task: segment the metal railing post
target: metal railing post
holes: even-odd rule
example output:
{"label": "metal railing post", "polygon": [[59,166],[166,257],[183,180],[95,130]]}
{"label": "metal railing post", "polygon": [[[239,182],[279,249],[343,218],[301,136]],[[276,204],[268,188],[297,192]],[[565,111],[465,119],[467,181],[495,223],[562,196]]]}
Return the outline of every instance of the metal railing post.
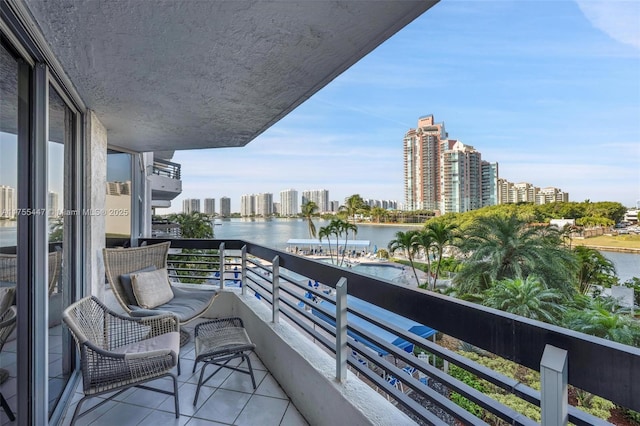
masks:
{"label": "metal railing post", "polygon": [[246,245],[244,245],[241,250],[241,284],[242,288],[241,292],[243,296],[247,294],[246,278],[246,270],[247,250]]}
{"label": "metal railing post", "polygon": [[225,248],[225,244],[221,243],[219,247],[219,251],[220,273],[220,290],[224,289],[225,273],[225,256],[224,252]]}
{"label": "metal railing post", "polygon": [[568,355],[567,351],[547,344],[543,353],[540,365],[541,401],[541,424],[544,426],[552,426],[568,425]]}
{"label": "metal railing post", "polygon": [[272,280],[273,290],[272,313],[272,320],[275,324],[279,322],[279,314],[280,310],[279,307],[280,303],[279,288],[279,256],[275,256],[272,262]]}
{"label": "metal railing post", "polygon": [[336,285],[336,379],[338,382],[342,382],[346,379],[347,373],[348,345],[347,347],[347,279],[342,276]]}

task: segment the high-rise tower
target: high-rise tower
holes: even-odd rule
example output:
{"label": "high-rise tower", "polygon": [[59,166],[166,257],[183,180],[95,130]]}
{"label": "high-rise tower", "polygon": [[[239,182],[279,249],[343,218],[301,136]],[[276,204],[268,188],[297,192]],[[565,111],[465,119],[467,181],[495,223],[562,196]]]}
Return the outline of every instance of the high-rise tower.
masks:
{"label": "high-rise tower", "polygon": [[226,218],[231,216],[231,211],[230,198],[226,197],[222,197],[221,199],[220,197],[220,216],[224,217]]}
{"label": "high-rise tower", "polygon": [[293,189],[288,189],[280,192],[280,212],[279,212],[281,216],[295,216],[299,213],[298,206],[298,194],[297,190]]}
{"label": "high-rise tower", "polygon": [[204,201],[204,213],[208,215],[215,215],[216,211],[215,206],[215,198],[205,198]]}
{"label": "high-rise tower", "polygon": [[405,209],[410,210],[426,209],[431,210],[440,210],[441,186],[440,176],[441,142],[448,137],[444,127],[444,123],[435,123],[433,115],[419,117],[417,129],[409,129],[403,140],[404,151]]}
{"label": "high-rise tower", "polygon": [[302,192],[302,205],[306,204],[307,202],[311,201],[315,202],[318,207],[318,212],[322,213],[331,211],[330,210],[329,195],[329,191],[325,189],[318,190],[307,190]]}
{"label": "high-rise tower", "polygon": [[183,201],[183,213],[189,214],[193,212],[200,212],[200,199],[186,199],[184,200]]}
{"label": "high-rise tower", "polygon": [[471,146],[455,140],[444,140],[441,145],[441,168],[440,179],[441,183],[439,209],[442,214],[454,212],[464,212],[480,208],[482,204],[482,181],[481,154]]}

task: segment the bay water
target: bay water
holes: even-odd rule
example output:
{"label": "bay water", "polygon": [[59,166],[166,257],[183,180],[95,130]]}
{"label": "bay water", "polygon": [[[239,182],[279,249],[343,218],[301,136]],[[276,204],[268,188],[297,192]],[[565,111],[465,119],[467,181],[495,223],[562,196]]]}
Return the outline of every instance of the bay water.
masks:
{"label": "bay water", "polygon": [[[215,222],[214,231],[216,239],[240,239],[249,241],[276,249],[283,250],[287,247],[287,239],[310,239],[307,221],[303,219],[237,219],[233,218]],[[375,247],[379,249],[386,248],[388,244],[395,236],[396,232],[420,228],[415,226],[363,224],[358,224],[358,232],[355,239],[370,241],[369,251],[373,251]],[[621,283],[633,277],[640,277],[640,255],[636,254],[602,251],[602,254],[613,262]],[[0,220],[0,246],[15,246],[17,235],[15,221]],[[317,230],[330,223],[326,220],[313,220]]]}
{"label": "bay water", "polygon": [[[240,239],[281,250],[287,248],[287,239],[310,239],[307,221],[303,219],[233,219],[217,220],[214,232],[216,239]],[[357,240],[370,240],[369,251],[373,251],[374,247],[386,249],[389,242],[395,238],[395,232],[421,228],[417,226],[388,225],[368,224],[358,224]],[[625,253],[602,251],[602,254],[614,263],[618,277],[623,282],[633,277],[640,277],[640,254]],[[313,220],[317,230],[329,224],[328,220]]]}

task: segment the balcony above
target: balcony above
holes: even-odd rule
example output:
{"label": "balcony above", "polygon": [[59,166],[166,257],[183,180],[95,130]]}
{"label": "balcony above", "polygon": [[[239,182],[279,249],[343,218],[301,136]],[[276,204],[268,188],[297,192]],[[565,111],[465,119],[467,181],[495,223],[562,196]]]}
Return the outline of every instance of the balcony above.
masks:
{"label": "balcony above", "polygon": [[170,201],[176,198],[182,192],[181,169],[180,164],[171,162],[166,160],[155,159],[153,163],[152,172],[148,177],[152,192],[152,207],[170,207]]}

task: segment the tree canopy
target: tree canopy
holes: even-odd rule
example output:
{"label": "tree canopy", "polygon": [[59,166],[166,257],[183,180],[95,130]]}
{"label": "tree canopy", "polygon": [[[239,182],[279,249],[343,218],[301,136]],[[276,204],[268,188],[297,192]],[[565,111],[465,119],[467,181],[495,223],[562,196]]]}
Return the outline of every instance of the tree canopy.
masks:
{"label": "tree canopy", "polygon": [[492,282],[509,278],[525,278],[534,273],[546,287],[555,288],[569,295],[572,291],[572,281],[576,267],[575,257],[562,244],[559,230],[545,226],[530,226],[515,215],[505,217],[494,215],[479,218],[463,232],[460,247],[464,255],[463,267],[454,280],[461,293],[475,293],[486,290]]}

